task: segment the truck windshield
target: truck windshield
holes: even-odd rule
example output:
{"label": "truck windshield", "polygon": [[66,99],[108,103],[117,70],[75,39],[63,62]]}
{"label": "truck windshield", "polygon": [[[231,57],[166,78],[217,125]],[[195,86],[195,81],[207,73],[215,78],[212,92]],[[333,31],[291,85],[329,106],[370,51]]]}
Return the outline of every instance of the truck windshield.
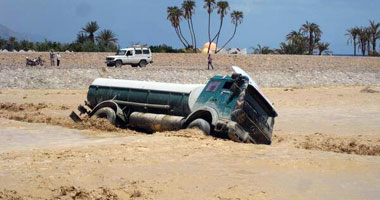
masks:
{"label": "truck windshield", "polygon": [[116,54],[117,55],[125,55],[126,51],[127,50],[118,50]]}

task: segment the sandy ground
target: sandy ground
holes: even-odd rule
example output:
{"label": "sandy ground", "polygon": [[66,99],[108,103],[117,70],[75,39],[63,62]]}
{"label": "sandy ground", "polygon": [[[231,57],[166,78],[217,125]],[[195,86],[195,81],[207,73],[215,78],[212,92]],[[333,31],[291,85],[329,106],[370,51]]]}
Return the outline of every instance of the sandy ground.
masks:
{"label": "sandy ground", "polygon": [[88,120],[82,124],[75,124],[68,119],[69,112],[85,100],[86,90],[42,90],[0,89],[0,199],[378,199],[380,192],[380,87],[373,86],[369,88],[359,87],[267,88],[263,90],[276,106],[279,116],[276,120],[274,135],[274,143],[270,146],[243,144],[204,136],[199,132],[192,130],[158,133],[150,135],[133,131],[117,129],[102,120]]}

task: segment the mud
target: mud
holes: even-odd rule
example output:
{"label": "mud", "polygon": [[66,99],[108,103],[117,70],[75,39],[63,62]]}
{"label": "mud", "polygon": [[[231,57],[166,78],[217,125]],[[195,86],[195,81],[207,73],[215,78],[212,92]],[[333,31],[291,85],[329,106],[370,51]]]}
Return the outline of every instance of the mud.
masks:
{"label": "mud", "polygon": [[5,190],[0,191],[0,199],[13,200],[22,200],[23,198],[16,193],[18,192],[13,190],[9,190],[3,189]]}
{"label": "mud", "polygon": [[[117,128],[102,119],[85,119],[83,123],[76,124],[67,116],[86,98],[86,90],[0,90],[0,135],[0,198],[11,199],[377,199],[380,190],[379,155],[380,135],[379,137],[380,93],[362,92],[364,86],[359,87],[315,88],[296,87],[284,88],[268,88],[263,90],[275,104],[279,116],[276,120],[272,146],[245,144],[205,136],[198,130],[185,130],[148,134]],[[379,87],[370,86],[370,90],[380,91]]]}
{"label": "mud", "polygon": [[[0,103],[0,118],[4,118],[19,121],[31,123],[46,123],[46,124],[62,126],[68,128],[83,130],[108,131],[123,133],[133,133],[132,131],[128,132],[125,130],[118,128],[113,125],[106,119],[94,118],[83,117],[83,121],[79,123],[75,123],[68,117],[56,117],[43,114],[41,110],[50,107],[44,103],[40,103],[36,105],[32,103],[22,104],[19,105],[14,103]],[[59,108],[63,110],[68,110],[68,107],[62,106]]]}
{"label": "mud", "polygon": [[380,156],[380,138],[372,138],[360,136],[356,137],[331,137],[326,135],[320,134],[315,134],[318,136],[305,136],[305,141],[302,142],[296,145],[296,147],[311,150],[329,151],[330,152],[351,154],[371,156]]}

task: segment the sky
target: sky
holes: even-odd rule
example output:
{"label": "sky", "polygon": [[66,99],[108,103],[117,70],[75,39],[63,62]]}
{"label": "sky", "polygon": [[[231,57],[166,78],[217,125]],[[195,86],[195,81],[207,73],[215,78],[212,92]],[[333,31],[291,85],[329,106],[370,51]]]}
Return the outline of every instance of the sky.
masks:
{"label": "sky", "polygon": [[[166,10],[168,6],[180,6],[183,0],[0,0],[0,23],[17,32],[41,35],[53,41],[70,42],[76,40],[76,35],[88,21],[97,21],[101,29],[110,29],[116,33],[120,46],[125,47],[137,42],[152,45],[165,44],[180,48],[181,44],[175,33],[174,29],[166,18]],[[231,8],[230,12],[234,10],[239,10],[244,12],[243,22],[238,28],[236,36],[227,47],[251,48],[258,44],[268,46],[272,48],[278,48],[280,43],[284,41],[287,34],[293,30],[298,30],[301,25],[307,21],[317,23],[323,32],[322,41],[330,43],[330,50],[337,54],[352,54],[352,46],[348,46],[345,34],[347,29],[354,26],[367,26],[370,20],[380,21],[380,0],[228,0]],[[207,13],[203,6],[203,0],[195,0],[197,6],[194,18],[194,27],[197,35],[198,45],[207,42]],[[226,42],[233,32],[233,25],[228,14],[225,20],[221,35],[221,43]],[[219,18],[215,11],[212,16],[212,33],[215,34],[219,25]],[[182,28],[184,32],[188,32],[186,21],[182,21]]]}

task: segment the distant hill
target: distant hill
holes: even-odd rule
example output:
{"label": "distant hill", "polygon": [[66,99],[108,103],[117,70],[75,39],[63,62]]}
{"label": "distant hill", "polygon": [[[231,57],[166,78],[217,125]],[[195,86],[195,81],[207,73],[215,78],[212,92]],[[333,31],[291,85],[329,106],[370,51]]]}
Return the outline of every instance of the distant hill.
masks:
{"label": "distant hill", "polygon": [[8,39],[10,37],[14,37],[19,41],[26,40],[34,42],[39,42],[44,40],[44,37],[42,36],[31,34],[23,33],[19,33],[10,29],[7,27],[1,24],[0,25],[0,37],[4,39]]}

